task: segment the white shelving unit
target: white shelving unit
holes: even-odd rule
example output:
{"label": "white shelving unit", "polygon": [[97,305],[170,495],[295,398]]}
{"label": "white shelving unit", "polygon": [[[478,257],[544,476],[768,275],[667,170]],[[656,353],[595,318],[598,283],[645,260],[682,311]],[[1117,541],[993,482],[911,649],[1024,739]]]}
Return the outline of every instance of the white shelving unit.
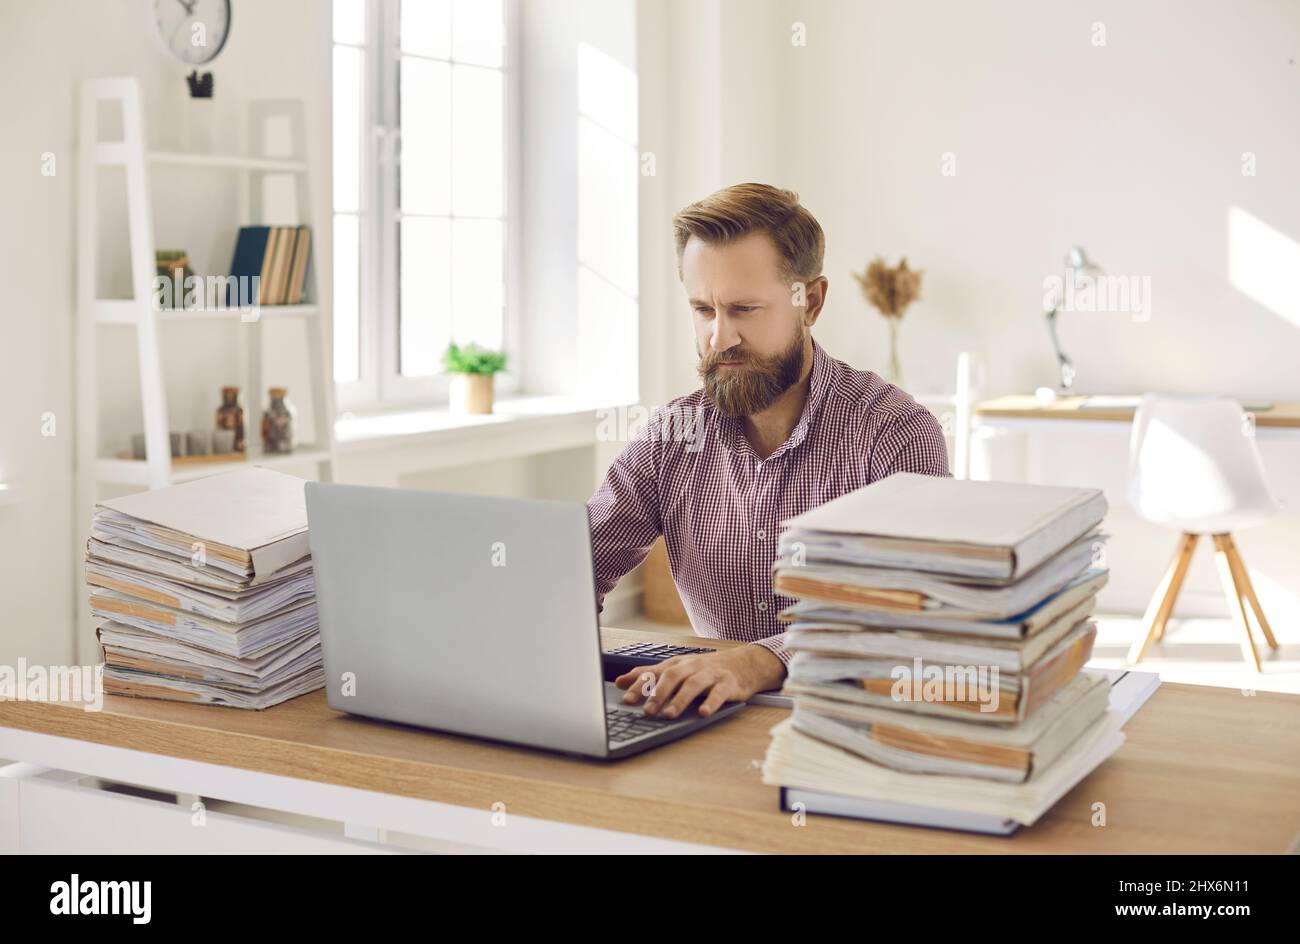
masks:
{"label": "white shelving unit", "polygon": [[[294,175],[299,223],[311,226],[310,170],[301,102],[287,100],[254,102],[250,110],[252,154],[269,154],[268,127],[276,126],[285,158],[153,151],[147,149],[141,91],[135,78],[85,80],[81,85],[77,270],[78,329],[77,336],[78,515],[82,541],[77,551],[78,571],[92,510],[104,483],[152,488],[251,465],[300,467],[310,462],[321,480],[333,480],[336,462],[332,380],[314,265],[309,265],[303,305],[260,306],[257,321],[246,321],[239,310],[155,310],[151,300],[156,258],[149,172],[152,166],[180,166],[201,177],[213,171],[239,172],[239,225],[254,225],[264,220],[263,183],[267,175]],[[249,451],[247,460],[174,465],[171,460],[167,404],[159,329],[162,322],[230,320],[232,329],[242,332],[247,346],[243,386]],[[318,441],[286,455],[260,455],[261,398],[265,391],[262,360],[263,320],[300,317],[305,323],[313,423]],[[146,459],[140,460],[104,456],[101,451],[95,369],[102,331],[135,330]],[[126,299],[98,298],[97,263],[100,257],[99,170],[105,167],[123,168],[126,188],[126,215],[121,232],[129,247],[132,298]],[[100,141],[99,116],[114,106],[120,110],[121,140]]]}

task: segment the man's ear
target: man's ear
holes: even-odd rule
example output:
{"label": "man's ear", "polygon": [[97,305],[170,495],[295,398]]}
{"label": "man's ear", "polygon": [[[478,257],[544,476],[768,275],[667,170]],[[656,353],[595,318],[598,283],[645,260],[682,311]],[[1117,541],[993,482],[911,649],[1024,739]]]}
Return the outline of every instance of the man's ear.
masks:
{"label": "man's ear", "polygon": [[806,306],[802,322],[809,327],[814,325],[824,307],[828,288],[828,279],[824,276],[818,276],[806,284],[805,293]]}

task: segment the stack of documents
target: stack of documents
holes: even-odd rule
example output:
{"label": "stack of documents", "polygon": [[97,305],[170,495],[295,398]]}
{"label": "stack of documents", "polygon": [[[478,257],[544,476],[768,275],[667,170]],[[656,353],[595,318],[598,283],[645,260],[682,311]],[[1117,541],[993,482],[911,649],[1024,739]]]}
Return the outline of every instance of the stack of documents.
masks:
{"label": "stack of documents", "polygon": [[763,775],[807,810],[1000,832],[1033,822],[1122,743],[1121,718],[1110,710],[1111,683],[1104,675],[1080,671],[1091,655],[1096,629],[1090,618],[1107,573],[1095,564],[1105,539],[1099,529],[1107,504],[1098,490],[956,480],[900,473],[786,521],[773,573],[776,592],[797,599],[780,617],[789,624],[786,647],[793,654],[784,691],[795,701],[791,718],[775,728]]}
{"label": "stack of documents", "polygon": [[96,506],[87,550],[86,573],[92,614],[107,621],[97,629],[105,660],[104,682],[107,693],[261,709],[322,687],[324,681],[302,479],[255,467],[103,502]]}

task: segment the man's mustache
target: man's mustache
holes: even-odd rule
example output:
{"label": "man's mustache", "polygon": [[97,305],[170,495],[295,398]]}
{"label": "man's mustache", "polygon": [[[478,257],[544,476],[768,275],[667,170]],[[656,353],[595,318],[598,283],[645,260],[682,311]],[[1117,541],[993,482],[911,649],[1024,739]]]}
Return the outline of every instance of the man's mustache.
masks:
{"label": "man's mustache", "polygon": [[708,355],[701,360],[701,370],[706,373],[714,371],[722,363],[744,364],[751,364],[751,358],[745,353],[736,349],[720,353]]}

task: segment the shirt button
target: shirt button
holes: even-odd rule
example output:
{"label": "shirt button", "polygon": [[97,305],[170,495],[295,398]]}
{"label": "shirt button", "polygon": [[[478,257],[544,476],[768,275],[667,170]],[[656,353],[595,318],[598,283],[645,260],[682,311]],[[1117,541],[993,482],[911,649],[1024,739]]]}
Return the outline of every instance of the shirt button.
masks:
{"label": "shirt button", "polygon": [[766,533],[764,529],[759,529],[756,533],[756,537],[761,540],[765,539]]}
{"label": "shirt button", "polygon": [[766,611],[767,607],[766,601],[759,601],[756,608],[760,611]]}

